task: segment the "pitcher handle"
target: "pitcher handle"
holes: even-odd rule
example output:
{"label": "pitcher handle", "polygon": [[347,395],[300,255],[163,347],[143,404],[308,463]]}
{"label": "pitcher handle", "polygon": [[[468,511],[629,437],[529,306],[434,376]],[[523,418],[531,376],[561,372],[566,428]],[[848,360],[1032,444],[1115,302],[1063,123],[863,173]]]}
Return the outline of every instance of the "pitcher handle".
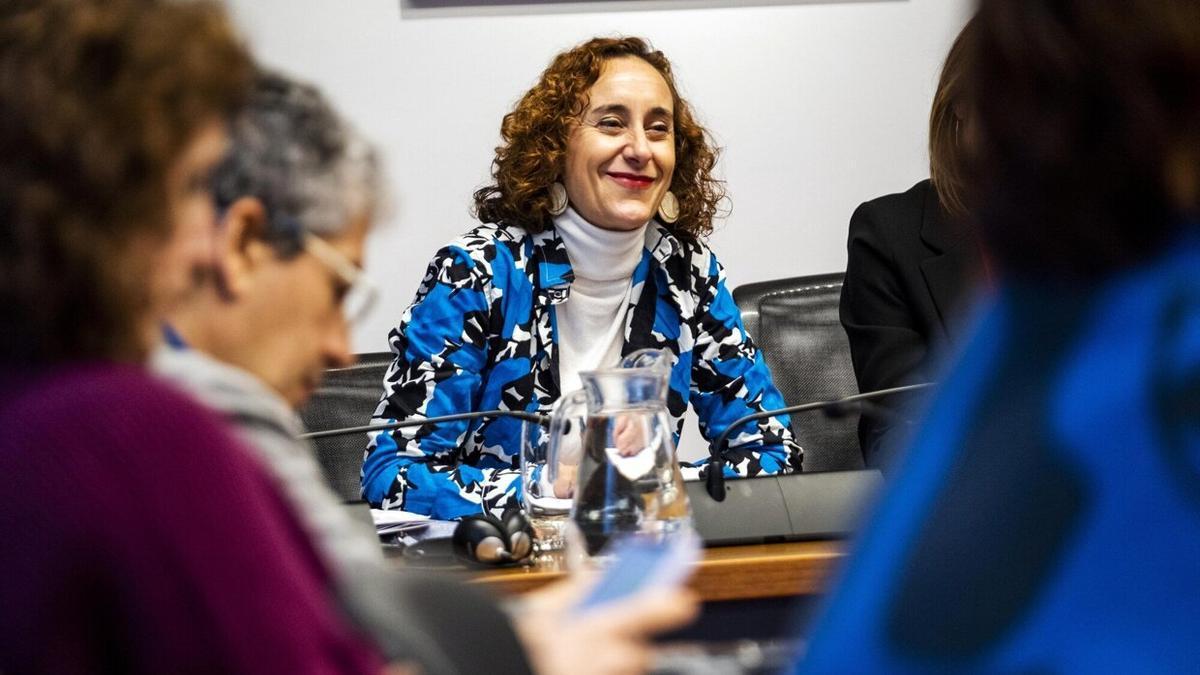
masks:
{"label": "pitcher handle", "polygon": [[620,365],[621,368],[654,368],[658,369],[669,370],[669,363],[666,351],[654,348],[644,348],[635,351],[622,358]]}

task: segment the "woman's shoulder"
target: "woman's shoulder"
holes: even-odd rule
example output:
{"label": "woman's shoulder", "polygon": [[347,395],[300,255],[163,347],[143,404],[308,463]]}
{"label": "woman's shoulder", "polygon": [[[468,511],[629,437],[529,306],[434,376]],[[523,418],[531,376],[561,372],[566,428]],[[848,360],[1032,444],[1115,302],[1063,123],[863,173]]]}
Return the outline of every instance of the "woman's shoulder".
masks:
{"label": "woman's shoulder", "polygon": [[699,237],[684,236],[671,232],[663,225],[654,224],[650,225],[655,229],[648,235],[647,246],[653,256],[665,264],[669,271],[672,267],[669,261],[673,260],[685,263],[693,276],[703,277],[710,275],[717,258],[707,241]]}
{"label": "woman's shoulder", "polygon": [[156,408],[188,408],[196,406],[187,396],[139,366],[100,361],[83,361],[61,364],[45,369],[9,370],[4,377],[8,411],[59,413],[67,409],[76,420],[83,416],[109,414],[115,406],[150,404]]}
{"label": "woman's shoulder", "polygon": [[497,253],[506,252],[510,255],[519,255],[524,241],[531,235],[521,227],[499,223],[481,223],[454,238],[441,249],[438,255],[462,255],[481,260],[491,260]]}
{"label": "woman's shoulder", "polygon": [[521,227],[492,223],[482,223],[453,238],[435,252],[428,265],[427,278],[431,275],[440,278],[448,274],[460,283],[473,278],[475,283],[485,283],[493,274],[495,265],[514,266],[526,257],[525,242],[530,235]]}
{"label": "woman's shoulder", "polygon": [[862,203],[856,210],[851,220],[851,228],[887,224],[890,230],[894,230],[897,223],[912,223],[914,227],[918,227],[922,221],[928,198],[936,198],[930,179],[925,179],[903,192],[884,195]]}
{"label": "woman's shoulder", "polygon": [[937,200],[936,194],[930,181],[927,179],[919,182],[906,191],[882,196],[863,203],[854,211],[849,224],[848,233],[852,248],[855,241],[884,250],[911,247],[917,240],[926,218],[926,210],[930,199]]}
{"label": "woman's shoulder", "polygon": [[511,283],[513,271],[527,268],[526,260],[531,254],[531,247],[526,244],[533,236],[520,227],[491,223],[482,223],[454,238],[436,252],[428,267],[426,284],[434,279],[457,288],[475,288],[481,290],[497,283],[501,279],[508,280],[502,283]]}
{"label": "woman's shoulder", "polygon": [[38,372],[7,372],[3,378],[2,424],[11,431],[7,440],[21,446],[46,442],[62,442],[68,437],[77,438],[81,443],[68,442],[58,447],[66,453],[72,446],[82,453],[120,451],[124,461],[134,464],[149,455],[161,462],[163,453],[194,448],[213,451],[214,459],[221,447],[233,447],[233,441],[217,415],[174,387],[137,366],[98,362],[82,362],[62,365]]}
{"label": "woman's shoulder", "polygon": [[245,498],[259,505],[272,503],[270,483],[258,462],[238,443],[216,413],[195,402],[185,394],[136,366],[94,362],[59,365],[49,370],[23,373],[5,372],[0,378],[0,423],[6,431],[0,437],[0,474],[24,483],[22,500],[55,494],[66,486],[74,503],[88,505],[87,527],[117,529],[143,520],[147,513],[181,505]]}

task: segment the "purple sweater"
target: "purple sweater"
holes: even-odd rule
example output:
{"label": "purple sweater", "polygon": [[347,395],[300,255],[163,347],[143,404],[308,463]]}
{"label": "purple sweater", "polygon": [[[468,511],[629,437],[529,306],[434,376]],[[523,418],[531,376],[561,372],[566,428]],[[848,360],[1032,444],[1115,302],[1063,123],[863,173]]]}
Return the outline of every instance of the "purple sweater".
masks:
{"label": "purple sweater", "polygon": [[265,673],[379,672],[381,664],[371,645],[351,629],[330,599],[328,573],[265,473],[240,449],[212,414],[135,368],[104,364],[74,364],[49,371],[20,372],[0,367],[0,629],[0,672]]}

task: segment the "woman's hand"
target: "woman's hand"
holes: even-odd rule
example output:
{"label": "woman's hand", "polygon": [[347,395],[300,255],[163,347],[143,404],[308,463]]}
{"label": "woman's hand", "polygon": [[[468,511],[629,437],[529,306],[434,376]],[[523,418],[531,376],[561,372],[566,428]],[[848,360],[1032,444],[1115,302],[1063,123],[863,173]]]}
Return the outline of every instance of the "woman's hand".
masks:
{"label": "woman's hand", "polygon": [[561,499],[573,498],[578,471],[578,465],[574,464],[566,464],[560,463],[558,469],[556,478],[553,484],[554,496]]}
{"label": "woman's hand", "polygon": [[577,576],[525,596],[516,618],[516,630],[538,675],[621,675],[645,672],[651,664],[653,653],[650,637],[689,624],[699,613],[699,601],[695,594],[687,589],[649,590],[593,609],[581,611],[575,608],[595,582],[594,578]]}
{"label": "woman's hand", "polygon": [[626,413],[618,416],[614,428],[614,441],[619,455],[623,457],[629,457],[637,454],[646,448],[647,442],[646,416]]}

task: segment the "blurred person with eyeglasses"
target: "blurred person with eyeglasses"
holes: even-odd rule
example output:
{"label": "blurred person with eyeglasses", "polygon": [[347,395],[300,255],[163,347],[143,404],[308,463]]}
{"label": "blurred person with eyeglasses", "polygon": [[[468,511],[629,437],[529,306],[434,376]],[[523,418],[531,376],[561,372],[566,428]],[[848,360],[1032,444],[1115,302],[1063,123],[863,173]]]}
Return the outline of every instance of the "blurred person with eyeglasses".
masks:
{"label": "blurred person with eyeglasses", "polygon": [[[368,311],[376,292],[361,270],[364,242],[382,200],[380,161],[370,144],[339,116],[315,88],[267,71],[257,74],[248,105],[231,125],[231,145],[210,179],[220,220],[212,233],[211,260],[188,297],[167,314],[166,339],[152,359],[153,370],[223,415],[278,483],[332,571],[334,591],[350,618],[371,634],[390,659],[419,663],[425,672],[452,673],[470,669],[433,641],[419,592],[437,581],[398,576],[385,571],[379,540],[370,524],[354,520],[327,484],[309,446],[297,437],[305,430],[294,409],[310,398],[326,368],[349,366],[353,360],[348,335],[349,324]],[[497,650],[519,669],[525,661],[507,619],[490,600],[446,583],[439,587],[449,606],[473,613],[500,644]]]}
{"label": "blurred person with eyeglasses", "polygon": [[[508,617],[495,600],[456,581],[387,569],[374,528],[353,518],[326,482],[310,446],[298,437],[304,430],[295,409],[311,397],[325,369],[352,364],[347,327],[369,310],[377,292],[361,271],[364,242],[383,200],[380,162],[372,147],[345,122],[315,88],[274,73],[259,73],[246,108],[232,125],[230,151],[211,177],[221,221],[212,234],[212,257],[195,290],[169,314],[165,344],[153,357],[153,369],[225,416],[276,479],[332,569],[337,600],[359,627],[371,634],[390,660],[418,664],[424,673],[508,672],[638,672],[648,657],[648,635],[685,623],[695,610],[695,599],[679,590],[642,595],[591,616],[567,615],[583,586],[573,581],[530,595],[519,618]],[[486,636],[489,650],[462,649],[462,633]],[[600,652],[580,671],[573,654]]]}
{"label": "blurred person with eyeglasses", "polygon": [[316,90],[272,73],[259,76],[251,106],[234,124],[231,149],[212,177],[214,196],[221,217],[214,238],[210,278],[169,317],[168,342],[175,347],[189,347],[252,374],[292,408],[302,403],[314,392],[325,369],[352,363],[348,325],[368,310],[376,291],[362,275],[363,243],[381,199],[379,162],[373,148],[335,114]]}

